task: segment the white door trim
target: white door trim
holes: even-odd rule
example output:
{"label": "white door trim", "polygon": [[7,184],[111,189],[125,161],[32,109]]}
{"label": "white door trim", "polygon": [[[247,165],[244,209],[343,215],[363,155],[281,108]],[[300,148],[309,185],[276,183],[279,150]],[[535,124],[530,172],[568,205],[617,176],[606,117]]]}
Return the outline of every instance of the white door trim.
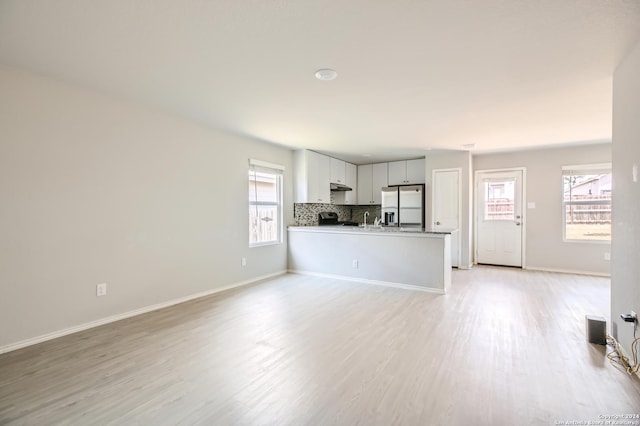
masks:
{"label": "white door trim", "polygon": [[526,269],[526,230],[528,218],[527,210],[526,183],[526,167],[511,167],[513,168],[474,170],[473,205],[473,240],[474,238],[473,247],[473,263],[477,265],[477,234],[478,212],[478,192],[479,175],[483,173],[510,172],[517,171],[522,172],[522,226],[521,250],[522,262],[521,269]]}

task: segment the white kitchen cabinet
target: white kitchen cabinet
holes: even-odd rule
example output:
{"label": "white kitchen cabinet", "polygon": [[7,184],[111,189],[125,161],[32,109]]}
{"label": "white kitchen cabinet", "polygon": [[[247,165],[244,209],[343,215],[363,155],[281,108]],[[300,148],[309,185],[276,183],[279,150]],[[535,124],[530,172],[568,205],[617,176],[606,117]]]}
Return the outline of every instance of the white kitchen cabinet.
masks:
{"label": "white kitchen cabinet", "polygon": [[379,163],[373,164],[372,173],[372,194],[373,204],[381,204],[382,196],[381,189],[388,186],[388,163]]}
{"label": "white kitchen cabinet", "polygon": [[[358,191],[357,186],[358,179],[357,178],[357,166],[351,163],[345,162],[345,178],[344,182],[339,182],[351,188],[351,191],[337,191],[333,193],[334,204],[339,205],[354,205],[358,203],[357,196]],[[332,180],[333,184],[336,182]]]}
{"label": "white kitchen cabinet", "polygon": [[346,184],[346,162],[335,158],[330,158],[330,182],[342,184]]}
{"label": "white kitchen cabinet", "polygon": [[307,150],[297,150],[294,155],[294,163],[295,179],[294,183],[295,191],[295,197],[294,202],[299,203],[330,203],[330,157]]}
{"label": "white kitchen cabinet", "polygon": [[406,170],[407,184],[424,184],[426,180],[425,177],[426,164],[424,158],[420,159],[408,160],[406,162]]}
{"label": "white kitchen cabinet", "polygon": [[416,159],[412,160],[396,161],[388,163],[388,185],[425,184],[425,159]]}
{"label": "white kitchen cabinet", "polygon": [[357,166],[358,181],[357,192],[357,205],[363,205],[372,204],[372,165],[370,164],[368,165],[361,165]]}
{"label": "white kitchen cabinet", "polygon": [[388,179],[389,185],[401,185],[406,183],[406,161],[394,161],[388,163]]}
{"label": "white kitchen cabinet", "polygon": [[359,205],[381,204],[381,188],[388,186],[388,178],[387,163],[375,163],[377,164],[363,165],[358,166],[357,180],[358,184],[357,199]]}
{"label": "white kitchen cabinet", "polygon": [[357,204],[357,166],[350,163],[346,163],[345,166],[346,181],[346,185],[352,189],[352,191],[345,191],[345,204],[352,205]]}

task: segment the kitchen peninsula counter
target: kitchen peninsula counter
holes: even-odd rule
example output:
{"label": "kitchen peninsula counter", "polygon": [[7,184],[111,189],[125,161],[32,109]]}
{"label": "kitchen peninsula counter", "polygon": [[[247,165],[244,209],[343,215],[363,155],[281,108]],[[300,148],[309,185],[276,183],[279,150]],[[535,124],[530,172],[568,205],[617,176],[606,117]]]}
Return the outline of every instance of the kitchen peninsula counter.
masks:
{"label": "kitchen peninsula counter", "polygon": [[334,226],[290,226],[288,230],[288,260],[290,272],[325,276],[348,279],[415,290],[444,294],[449,288],[451,281],[451,236],[449,232],[431,232],[416,228],[394,228]]}
{"label": "kitchen peninsula counter", "polygon": [[396,234],[407,234],[417,236],[426,236],[424,237],[447,235],[452,233],[449,231],[428,231],[423,228],[407,227],[390,227],[369,225],[366,227],[360,226],[329,225],[325,226],[291,226],[287,229],[295,231],[299,230],[307,232],[358,233],[365,233]]}

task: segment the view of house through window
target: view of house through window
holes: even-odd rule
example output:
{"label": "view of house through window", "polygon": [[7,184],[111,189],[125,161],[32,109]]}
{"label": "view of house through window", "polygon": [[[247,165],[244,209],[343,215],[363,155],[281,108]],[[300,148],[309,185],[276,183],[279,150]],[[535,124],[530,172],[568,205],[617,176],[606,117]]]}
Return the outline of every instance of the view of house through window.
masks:
{"label": "view of house through window", "polygon": [[582,241],[611,241],[611,213],[612,183],[611,164],[601,164],[601,165],[567,166],[563,167],[563,202],[564,224],[564,239]]}
{"label": "view of house through window", "polygon": [[280,243],[282,239],[282,170],[279,166],[267,167],[261,162],[251,159],[249,173],[249,246],[254,246]]}

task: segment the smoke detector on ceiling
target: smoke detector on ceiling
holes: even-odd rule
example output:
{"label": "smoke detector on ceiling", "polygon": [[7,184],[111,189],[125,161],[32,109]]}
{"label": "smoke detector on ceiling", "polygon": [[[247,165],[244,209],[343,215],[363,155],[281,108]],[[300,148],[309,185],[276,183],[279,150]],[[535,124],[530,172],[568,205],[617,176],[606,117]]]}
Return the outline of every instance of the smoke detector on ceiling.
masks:
{"label": "smoke detector on ceiling", "polygon": [[324,81],[328,81],[333,80],[337,77],[337,73],[335,70],[329,69],[321,69],[317,71],[316,70],[315,77],[318,79]]}

